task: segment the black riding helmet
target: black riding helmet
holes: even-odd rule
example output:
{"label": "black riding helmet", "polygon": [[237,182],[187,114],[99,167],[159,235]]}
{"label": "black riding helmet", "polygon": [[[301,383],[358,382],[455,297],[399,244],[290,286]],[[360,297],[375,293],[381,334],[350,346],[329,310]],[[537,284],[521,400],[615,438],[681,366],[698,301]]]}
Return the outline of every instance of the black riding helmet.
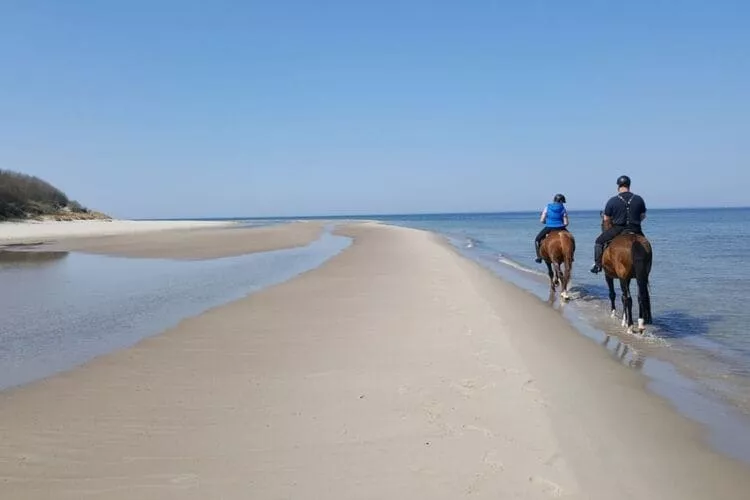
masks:
{"label": "black riding helmet", "polygon": [[559,193],[554,196],[554,200],[553,201],[557,203],[566,203],[566,199],[564,195]]}
{"label": "black riding helmet", "polygon": [[628,187],[628,189],[631,185],[631,179],[626,175],[621,175],[617,180],[617,184],[618,188],[621,187]]}

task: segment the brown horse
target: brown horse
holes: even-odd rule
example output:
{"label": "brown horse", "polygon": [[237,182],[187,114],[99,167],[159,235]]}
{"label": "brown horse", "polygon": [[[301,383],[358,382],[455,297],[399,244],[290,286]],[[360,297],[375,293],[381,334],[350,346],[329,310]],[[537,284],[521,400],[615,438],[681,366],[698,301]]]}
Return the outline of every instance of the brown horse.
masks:
{"label": "brown horse", "polygon": [[575,246],[575,240],[572,234],[564,229],[560,229],[552,232],[545,237],[540,247],[540,253],[547,266],[550,282],[551,292],[554,293],[557,285],[561,286],[560,298],[567,301],[570,297],[568,293],[568,287],[572,273],[572,264],[574,260]]}
{"label": "brown horse", "polygon": [[[619,279],[621,285],[623,309],[622,325],[628,327],[628,331],[633,332],[632,298],[630,292],[630,283],[633,278],[637,281],[639,311],[638,330],[644,332],[646,324],[652,324],[651,303],[649,289],[649,276],[652,265],[652,246],[645,236],[631,233],[626,231],[615,237],[605,249],[602,258],[602,267],[605,273],[605,278],[609,291],[612,317],[616,315],[614,279]],[[602,231],[607,230],[612,227],[611,221],[604,219],[602,213]]]}

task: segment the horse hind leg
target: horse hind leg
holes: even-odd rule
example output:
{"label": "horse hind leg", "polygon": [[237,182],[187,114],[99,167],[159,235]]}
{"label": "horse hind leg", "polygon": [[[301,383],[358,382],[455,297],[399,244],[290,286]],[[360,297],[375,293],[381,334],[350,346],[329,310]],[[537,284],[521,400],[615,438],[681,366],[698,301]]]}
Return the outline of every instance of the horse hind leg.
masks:
{"label": "horse hind leg", "polygon": [[645,325],[652,323],[650,297],[648,287],[648,285],[639,280],[638,285],[638,303],[639,307],[638,330],[641,332],[645,331]]}
{"label": "horse hind leg", "polygon": [[562,286],[561,297],[565,300],[570,300],[570,295],[568,290],[572,273],[572,266],[571,262],[566,262],[564,270],[562,277]]}
{"label": "horse hind leg", "polygon": [[561,269],[560,264],[556,262],[554,265],[554,275],[555,285],[562,285],[561,278],[562,273]]}
{"label": "horse hind leg", "polygon": [[616,303],[615,305],[616,295],[614,283],[614,278],[605,275],[605,279],[608,287],[611,310],[610,313],[613,318],[616,316]]}
{"label": "horse hind leg", "polygon": [[632,298],[630,294],[630,280],[621,280],[622,298],[623,306],[624,310],[623,319],[623,326],[627,326],[629,332],[632,332],[633,326],[632,303]]}
{"label": "horse hind leg", "polygon": [[547,261],[546,263],[548,271],[548,275],[550,280],[550,288],[553,293],[555,290],[555,282],[554,275],[551,263]]}

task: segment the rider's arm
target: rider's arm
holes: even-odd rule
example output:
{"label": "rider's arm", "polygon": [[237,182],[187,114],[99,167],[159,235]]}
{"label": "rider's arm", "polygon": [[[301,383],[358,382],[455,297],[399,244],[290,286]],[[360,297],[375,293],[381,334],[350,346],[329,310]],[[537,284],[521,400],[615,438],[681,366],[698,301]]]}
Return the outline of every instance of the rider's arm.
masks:
{"label": "rider's arm", "polygon": [[605,206],[605,208],[603,212],[603,220],[606,222],[610,221],[613,213],[613,203],[612,199],[610,199]]}
{"label": "rider's arm", "polygon": [[565,227],[567,227],[569,224],[569,220],[568,216],[567,211],[566,211],[563,216],[563,222]]}
{"label": "rider's arm", "polygon": [[644,221],[646,218],[646,214],[647,210],[645,202],[641,197],[641,201],[643,205],[643,212],[642,212],[640,217],[641,221]]}
{"label": "rider's arm", "polygon": [[545,207],[542,213],[540,218],[540,222],[543,224],[546,223],[547,212],[547,208]]}

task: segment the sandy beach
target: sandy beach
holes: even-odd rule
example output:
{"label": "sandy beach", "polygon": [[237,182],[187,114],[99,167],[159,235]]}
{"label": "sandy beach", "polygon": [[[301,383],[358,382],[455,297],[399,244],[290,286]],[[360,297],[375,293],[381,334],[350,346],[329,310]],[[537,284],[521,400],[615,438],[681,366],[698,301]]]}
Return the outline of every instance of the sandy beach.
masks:
{"label": "sandy beach", "polygon": [[209,259],[302,246],[309,244],[320,236],[323,226],[322,222],[301,222],[255,227],[239,227],[235,222],[205,221],[82,221],[77,222],[23,223],[12,225],[0,224],[0,245],[41,244],[45,252],[74,251],[130,257],[184,259]]}
{"label": "sandy beach", "polygon": [[130,235],[169,230],[226,227],[234,224],[230,222],[212,221],[145,221],[123,220],[82,220],[80,221],[41,221],[7,222],[0,223],[0,245],[34,243],[59,239],[64,239],[80,237],[90,237],[114,235]]}
{"label": "sandy beach", "polygon": [[[354,238],[355,244],[317,269],[236,302],[212,310],[133,347],[98,358],[74,370],[0,394],[0,497],[30,499],[286,499],[417,499],[496,498],[667,499],[743,498],[750,489],[750,467],[715,452],[706,444],[703,430],[645,389],[646,377],[609,359],[605,351],[573,330],[557,311],[464,258],[434,234],[374,224],[356,224],[338,231]],[[283,239],[274,228],[200,230],[69,240],[55,244],[93,252],[145,257],[206,258],[252,251],[271,241],[301,242],[320,233],[321,225],[287,226]],[[263,243],[247,244],[243,231],[264,231]]]}

